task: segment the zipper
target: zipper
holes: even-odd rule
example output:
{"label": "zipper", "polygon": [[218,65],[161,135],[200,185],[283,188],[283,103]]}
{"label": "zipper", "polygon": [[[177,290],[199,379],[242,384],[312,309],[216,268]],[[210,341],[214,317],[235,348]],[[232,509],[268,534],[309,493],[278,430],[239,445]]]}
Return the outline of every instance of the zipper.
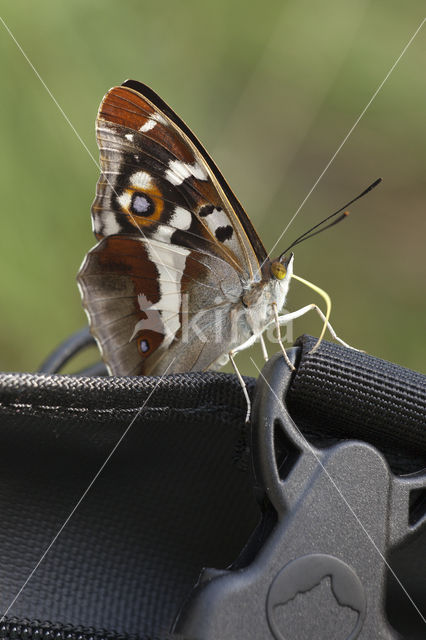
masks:
{"label": "zipper", "polygon": [[49,622],[30,621],[23,619],[11,618],[0,623],[0,639],[3,640],[131,640],[132,636],[125,634],[119,634],[115,632],[107,632],[103,630],[96,630],[92,628],[74,627],[70,625],[53,624]]}

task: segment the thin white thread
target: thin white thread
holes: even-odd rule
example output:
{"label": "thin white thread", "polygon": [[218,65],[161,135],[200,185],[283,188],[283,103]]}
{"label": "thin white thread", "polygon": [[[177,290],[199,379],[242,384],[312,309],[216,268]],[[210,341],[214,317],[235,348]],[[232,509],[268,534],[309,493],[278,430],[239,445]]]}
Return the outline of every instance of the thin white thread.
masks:
{"label": "thin white thread", "polygon": [[[256,216],[258,223],[262,222],[277,194],[283,181],[285,173],[301,146],[311,125],[314,121],[321,104],[332,86],[356,35],[369,0],[362,0],[357,5],[349,24],[344,27],[345,35],[344,44],[340,43],[339,47],[340,61],[336,60],[333,65],[328,67],[329,72],[321,87],[322,91],[310,96],[309,103],[304,105],[304,116],[302,120],[302,129],[296,132],[291,141],[281,145],[280,157],[276,164],[280,171],[279,181],[274,179],[267,183],[266,189],[261,185],[260,195],[257,207],[262,209],[262,213]],[[225,128],[221,131],[219,140],[236,134],[238,124],[247,137],[247,128],[252,126],[253,110],[246,105],[253,105],[259,93],[264,91],[262,84],[265,73],[271,65],[271,58],[277,59],[277,50],[283,43],[283,30],[287,29],[289,22],[286,13],[289,7],[285,4],[278,19],[274,20],[275,29],[267,42],[232,111],[228,116]],[[216,141],[216,150],[230,148],[229,141],[225,144]],[[273,173],[267,172],[273,177]]]}
{"label": "thin white thread", "polygon": [[0,618],[0,622],[3,622],[6,616],[19,597],[43,561],[78,508],[116,451],[134,423],[140,415],[142,411],[173,363],[175,358],[172,359],[166,370],[159,379],[156,384],[119,439],[79,499],[45,550],[19,590]]}
{"label": "thin white thread", "polygon": [[329,161],[309,191],[288,223],[273,246],[267,254],[267,259],[279,243],[314,190],[331,165],[342,148],[362,118],[401,59],[419,32],[426,20],[426,18],[424,18],[401,52],[396,60],[366,105],[363,109]]}
{"label": "thin white thread", "polygon": [[100,169],[99,165],[97,161],[85,143],[64,111],[35,67],[34,66],[21,46],[2,17],[0,15],[0,20],[6,30],[14,42],[37,77],[40,81],[47,92],[63,116],[66,121],[69,125],[80,142],[87,152],[96,166]]}
{"label": "thin white thread", "polygon": [[[343,501],[365,534],[372,545],[411,603],[424,623],[426,624],[426,619],[392,568],[389,564],[377,545],[371,535],[367,530],[358,516],[329,472],[324,466],[321,460],[310,443],[301,432],[295,423],[294,426],[301,438],[302,438],[312,454]],[[282,401],[277,395],[251,356],[249,357],[259,374],[265,382],[276,399],[284,410],[284,406]]]}
{"label": "thin white thread", "polygon": [[[74,126],[71,121],[62,108],[41,76],[23,49],[2,17],[0,15],[0,20],[8,33],[43,86],[54,103],[57,107],[72,130],[100,172],[103,173],[99,164]],[[137,223],[131,212],[129,210],[129,215],[135,225],[139,231],[144,240],[148,240],[141,227]],[[118,194],[106,175],[104,173],[106,181],[117,198]],[[160,257],[156,251],[154,246],[153,251],[160,262]],[[172,277],[166,265],[164,265],[168,275],[172,280]]]}

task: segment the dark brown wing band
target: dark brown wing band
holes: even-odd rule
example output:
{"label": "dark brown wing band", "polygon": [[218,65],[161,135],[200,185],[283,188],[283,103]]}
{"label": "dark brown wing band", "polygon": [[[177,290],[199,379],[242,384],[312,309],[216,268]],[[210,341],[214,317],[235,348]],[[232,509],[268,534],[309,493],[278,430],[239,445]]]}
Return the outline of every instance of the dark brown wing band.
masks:
{"label": "dark brown wing band", "polygon": [[188,137],[203,157],[210,167],[239,219],[253,247],[260,265],[267,259],[267,253],[249,218],[245,212],[242,206],[213,160],[201,143],[181,118],[150,88],[146,85],[137,81],[129,79],[121,85],[132,89],[138,92],[149,100],[169,117]]}

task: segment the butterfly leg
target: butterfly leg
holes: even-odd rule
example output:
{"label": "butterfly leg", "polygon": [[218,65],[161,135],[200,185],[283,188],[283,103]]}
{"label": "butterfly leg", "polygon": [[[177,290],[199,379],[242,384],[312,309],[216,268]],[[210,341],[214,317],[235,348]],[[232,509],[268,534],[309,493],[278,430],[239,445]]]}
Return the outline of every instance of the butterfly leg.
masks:
{"label": "butterfly leg", "polygon": [[259,338],[262,350],[263,356],[266,362],[267,362],[269,358],[268,353],[266,347],[265,341],[263,337],[263,334],[260,334]]}
{"label": "butterfly leg", "polygon": [[[358,350],[357,348],[352,347],[338,337],[336,333],[331,325],[327,320],[325,316],[318,306],[314,304],[310,304],[294,312],[289,313],[279,317],[278,320],[279,324],[282,325],[286,324],[291,321],[304,315],[310,311],[315,310],[326,325],[332,337],[338,342],[344,346],[348,348]],[[320,342],[319,339],[311,351],[311,353],[315,352],[319,346]]]}
{"label": "butterfly leg", "polygon": [[[291,370],[295,370],[294,366],[291,362],[288,356],[282,341],[280,329],[280,318],[278,314],[278,309],[276,303],[272,303],[273,310],[274,314],[278,341],[282,351],[284,359]],[[286,317],[285,315],[281,317]]]}
{"label": "butterfly leg", "polygon": [[229,357],[239,381],[243,391],[246,400],[247,406],[247,410],[246,415],[245,422],[248,423],[250,418],[251,412],[251,403],[250,399],[245,382],[235,362],[234,356],[236,351],[234,350],[228,353]]}
{"label": "butterfly leg", "polygon": [[242,376],[237,366],[236,365],[234,356],[239,352],[244,350],[248,348],[254,344],[259,336],[253,335],[250,338],[240,345],[231,350],[228,354],[230,360],[232,364],[241,386],[246,400],[247,406],[246,423],[249,421],[251,412],[251,402],[248,393],[246,385]]}

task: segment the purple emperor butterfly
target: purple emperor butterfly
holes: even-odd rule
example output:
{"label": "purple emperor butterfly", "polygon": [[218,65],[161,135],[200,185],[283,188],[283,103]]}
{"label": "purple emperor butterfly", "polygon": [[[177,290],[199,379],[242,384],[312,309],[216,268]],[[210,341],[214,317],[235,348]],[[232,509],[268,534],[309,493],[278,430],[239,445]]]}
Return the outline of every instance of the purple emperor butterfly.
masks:
{"label": "purple emperor butterfly", "polygon": [[[293,254],[271,261],[248,217],[218,169],[197,138],[164,101],[146,86],[135,81],[128,81],[107,93],[100,106],[96,126],[102,171],[92,209],[93,230],[99,242],[87,255],[78,275],[79,286],[92,331],[110,373],[117,375],[156,375],[166,372],[199,371],[222,366],[239,351],[260,339],[266,356],[262,334],[273,322],[277,327],[315,307],[324,321],[323,334],[328,320],[313,304],[294,313],[280,316],[292,277],[300,279],[293,274]],[[248,399],[241,376],[236,369],[239,378]]]}

